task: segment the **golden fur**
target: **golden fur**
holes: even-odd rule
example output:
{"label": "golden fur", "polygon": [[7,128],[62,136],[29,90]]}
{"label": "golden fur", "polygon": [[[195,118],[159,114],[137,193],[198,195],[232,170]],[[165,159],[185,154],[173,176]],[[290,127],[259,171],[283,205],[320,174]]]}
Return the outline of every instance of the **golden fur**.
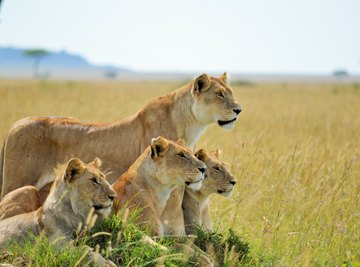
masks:
{"label": "golden fur", "polygon": [[[232,128],[241,109],[234,99],[232,91],[226,81],[227,75],[216,78],[203,74],[190,83],[173,92],[150,101],[134,115],[113,123],[103,124],[86,123],[70,118],[46,117],[33,117],[25,118],[15,123],[8,132],[2,149],[0,163],[0,176],[1,196],[24,185],[35,185],[39,190],[54,180],[55,176],[53,170],[58,162],[64,162],[69,156],[78,158],[86,162],[97,156],[103,160],[104,168],[113,171],[108,177],[110,182],[114,182],[136,159],[150,143],[151,139],[161,135],[171,140],[182,138],[192,148],[209,125],[216,122],[224,128]],[[21,168],[17,165],[21,161]]]}
{"label": "golden fur", "polygon": [[10,192],[4,196],[0,203],[0,221],[10,217],[20,214],[26,213],[37,210],[41,206],[40,201],[40,196],[38,191],[36,187],[32,186],[25,186]]}
{"label": "golden fur", "polygon": [[[30,232],[38,234],[43,230],[50,240],[54,240],[60,237],[64,237],[69,240],[74,231],[81,225],[85,225],[89,214],[93,213],[93,222],[98,218],[105,218],[111,213],[113,201],[117,195],[105,178],[105,176],[98,168],[102,162],[97,159],[90,163],[86,164],[76,158],[71,160],[61,168],[58,175],[53,184],[49,195],[43,205],[35,211],[10,217],[0,222],[0,247],[15,238],[20,239]],[[100,263],[113,266],[111,263],[97,255],[97,261]],[[32,197],[27,200],[32,201]],[[92,251],[89,255],[94,255]]]}
{"label": "golden fur", "polygon": [[211,194],[219,194],[228,197],[232,195],[233,189],[236,181],[226,165],[218,159],[218,153],[207,153],[205,150],[201,149],[195,153],[196,157],[205,163],[207,167],[205,173],[205,177],[200,190],[196,191],[189,188],[186,188],[184,195],[182,206],[183,210],[186,234],[192,234],[195,224],[202,226],[205,230],[211,230],[212,226],[209,213],[209,199]]}
{"label": "golden fur", "polygon": [[[186,185],[195,190],[199,189],[204,176],[206,165],[196,158],[190,149],[186,148],[179,143],[168,140],[162,137],[152,139],[151,144],[139,157],[128,170],[112,185],[117,193],[119,203],[115,204],[115,212],[125,205],[131,209],[141,209],[141,214],[139,218],[139,222],[146,225],[154,235],[161,236],[164,234],[163,223],[161,220],[161,215],[166,205],[172,190],[178,186]],[[181,216],[178,220],[181,227],[182,224],[182,232],[184,232],[184,225]]]}

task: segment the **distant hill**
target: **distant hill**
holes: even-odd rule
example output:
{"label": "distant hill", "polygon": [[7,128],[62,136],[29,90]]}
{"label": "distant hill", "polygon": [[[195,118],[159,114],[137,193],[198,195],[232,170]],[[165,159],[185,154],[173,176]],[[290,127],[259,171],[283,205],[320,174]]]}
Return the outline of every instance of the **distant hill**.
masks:
{"label": "distant hill", "polygon": [[[130,70],[125,68],[111,65],[95,65],[90,63],[82,56],[62,50],[57,52],[49,51],[50,53],[41,60],[40,68],[43,73],[57,74],[56,70],[67,71],[67,72],[72,71],[79,73],[99,73],[114,72],[118,73],[125,72],[129,72]],[[17,70],[20,70],[19,74],[27,70],[31,71],[33,64],[33,59],[26,56],[23,53],[25,49],[10,47],[0,47],[0,75],[10,72],[12,73]]]}

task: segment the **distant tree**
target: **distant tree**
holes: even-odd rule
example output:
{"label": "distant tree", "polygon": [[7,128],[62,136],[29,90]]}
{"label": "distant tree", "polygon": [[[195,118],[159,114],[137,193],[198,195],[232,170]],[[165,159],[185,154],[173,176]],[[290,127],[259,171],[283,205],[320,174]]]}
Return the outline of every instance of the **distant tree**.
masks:
{"label": "distant tree", "polygon": [[27,49],[29,50],[24,50],[23,54],[28,57],[33,58],[34,62],[33,67],[33,71],[34,77],[39,77],[39,66],[42,59],[46,56],[50,54],[48,51],[40,49]]}
{"label": "distant tree", "polygon": [[106,70],[104,74],[106,78],[110,79],[114,79],[116,78],[118,74],[117,71],[111,70]]}
{"label": "distant tree", "polygon": [[[1,9],[2,0],[0,0],[0,11]],[[1,18],[0,21],[1,23]]]}
{"label": "distant tree", "polygon": [[344,77],[349,76],[349,74],[346,70],[342,69],[338,69],[338,70],[333,71],[333,76],[340,77]]}

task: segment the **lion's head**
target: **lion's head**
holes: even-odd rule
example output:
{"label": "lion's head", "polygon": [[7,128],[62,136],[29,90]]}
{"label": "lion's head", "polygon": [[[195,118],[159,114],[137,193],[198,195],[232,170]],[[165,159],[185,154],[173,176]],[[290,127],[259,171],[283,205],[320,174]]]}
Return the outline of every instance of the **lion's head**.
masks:
{"label": "lion's head", "polygon": [[217,193],[226,197],[231,196],[235,185],[236,181],[230,171],[225,165],[225,164],[218,159],[218,152],[207,153],[204,149],[200,149],[195,153],[196,157],[202,161],[206,164],[207,168],[205,172],[205,177],[201,187],[200,192],[204,195],[209,195],[213,193]]}
{"label": "lion's head", "polygon": [[116,192],[111,188],[110,184],[106,181],[105,174],[100,171],[101,161],[97,158],[93,161],[87,164],[76,158],[72,158],[66,165],[66,168],[62,180],[69,200],[74,213],[86,218],[93,207],[95,213],[101,218],[105,218],[110,214],[114,200],[116,196]]}
{"label": "lion's head", "polygon": [[193,113],[198,121],[205,124],[210,124],[214,122],[218,122],[218,125],[226,129],[232,129],[237,118],[237,117],[242,110],[240,106],[233,97],[233,92],[227,83],[228,78],[226,73],[218,78],[208,76],[207,74],[203,74],[196,78],[192,86],[191,91],[194,101],[192,108]]}
{"label": "lion's head", "polygon": [[156,168],[157,178],[161,184],[168,184],[176,182],[180,184],[185,183],[185,185],[197,191],[201,186],[206,168],[206,165],[195,157],[190,149],[184,146],[181,141],[173,142],[162,137],[152,138],[150,149],[150,158],[154,161]]}

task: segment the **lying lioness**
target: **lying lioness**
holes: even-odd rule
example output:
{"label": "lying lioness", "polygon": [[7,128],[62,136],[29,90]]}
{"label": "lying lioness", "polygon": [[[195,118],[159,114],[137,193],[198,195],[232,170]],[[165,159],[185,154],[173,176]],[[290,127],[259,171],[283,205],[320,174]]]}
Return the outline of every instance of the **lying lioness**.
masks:
{"label": "lying lioness", "polygon": [[[68,241],[76,229],[81,225],[85,225],[90,212],[94,212],[94,216],[100,218],[105,218],[111,213],[113,201],[117,195],[105,178],[105,176],[98,168],[101,163],[98,159],[86,165],[78,159],[74,158],[62,167],[58,175],[53,184],[49,195],[42,206],[35,211],[14,216],[0,221],[0,247],[4,247],[9,240],[20,239],[30,232],[38,235],[43,230],[50,240],[54,240],[60,237],[65,237]],[[91,251],[90,256],[97,263],[106,266],[114,264]],[[27,201],[37,201],[33,197],[29,197]]]}
{"label": "lying lioness", "polygon": [[[108,176],[109,182],[114,182],[121,174],[125,172],[150,143],[151,139],[160,135],[171,140],[177,140],[182,137],[192,149],[209,124],[216,123],[225,128],[232,128],[241,109],[234,99],[232,90],[227,83],[227,74],[217,78],[203,74],[190,83],[173,92],[150,101],[134,115],[114,123],[104,124],[85,123],[71,118],[41,117],[35,117],[25,118],[15,123],[9,130],[5,139],[0,158],[0,177],[1,197],[13,190],[26,185],[34,185],[39,189],[54,181],[55,176],[53,170],[57,163],[65,161],[67,154],[87,162],[99,156],[104,162],[104,168],[113,171]],[[17,163],[21,161],[21,169]]]}
{"label": "lying lioness", "polygon": [[[139,222],[144,224],[149,228],[153,235],[163,236],[163,224],[161,220],[161,215],[168,201],[170,194],[175,187],[185,185],[195,190],[199,189],[203,179],[206,166],[203,162],[199,160],[193,155],[191,150],[174,141],[170,141],[162,137],[158,137],[151,140],[151,145],[147,148],[123,175],[112,185],[117,193],[119,203],[115,204],[115,211],[117,211],[126,204],[130,209],[138,208],[141,210]],[[179,224],[183,226],[183,218],[179,217]]]}
{"label": "lying lioness", "polygon": [[193,234],[195,224],[202,226],[205,230],[212,230],[212,225],[209,213],[209,201],[210,195],[217,193],[226,197],[232,196],[233,189],[236,181],[225,164],[218,159],[218,153],[206,153],[206,150],[201,149],[195,153],[196,157],[205,163],[207,167],[205,173],[205,177],[200,190],[196,191],[186,187],[182,205],[183,210],[186,234]]}
{"label": "lying lioness", "polygon": [[36,187],[32,186],[25,186],[10,192],[4,196],[0,203],[0,221],[10,217],[20,214],[26,213],[37,210],[41,206],[39,193]]}

